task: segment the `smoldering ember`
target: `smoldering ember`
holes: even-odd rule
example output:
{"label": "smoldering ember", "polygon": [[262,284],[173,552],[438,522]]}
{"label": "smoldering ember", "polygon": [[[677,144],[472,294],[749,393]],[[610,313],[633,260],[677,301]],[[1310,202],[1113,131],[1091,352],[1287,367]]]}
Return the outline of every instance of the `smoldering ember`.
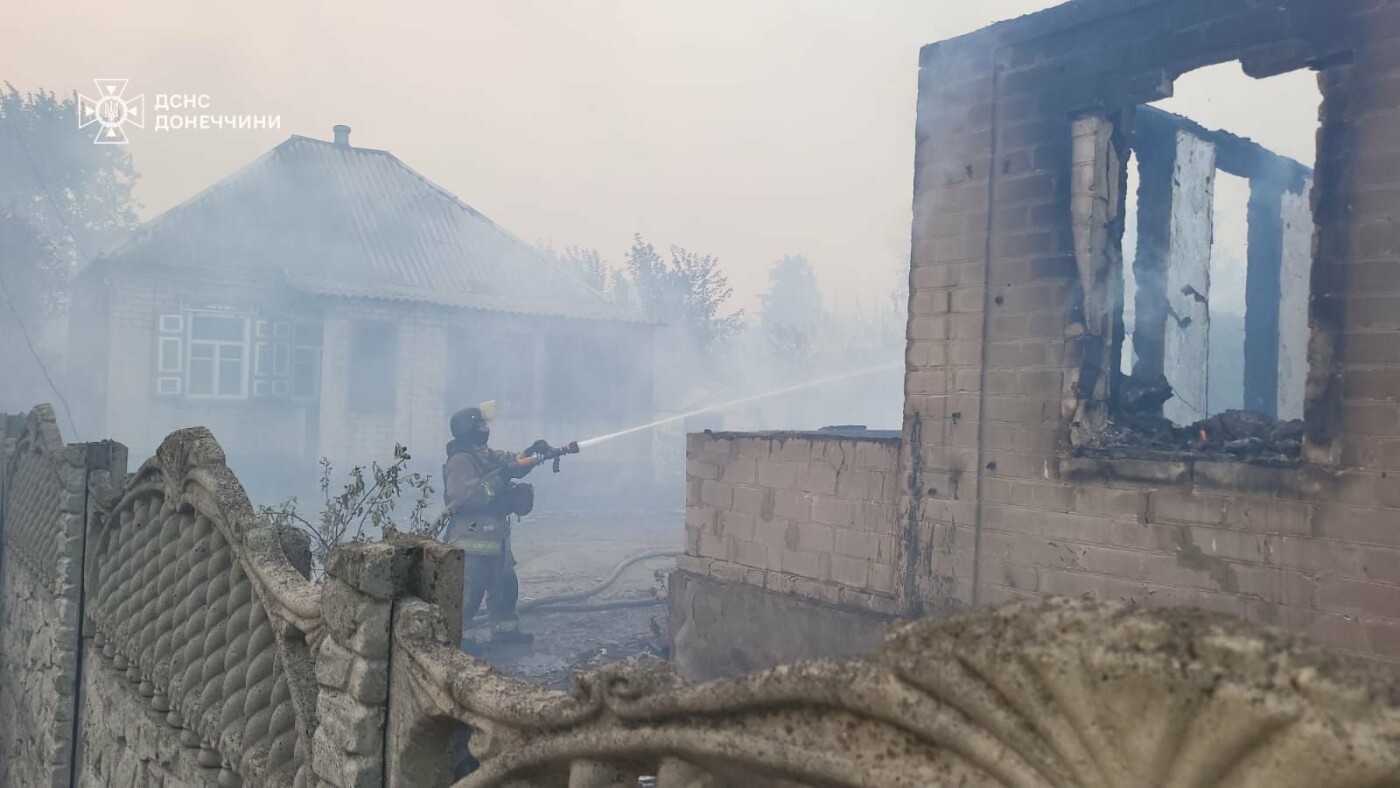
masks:
{"label": "smoldering ember", "polygon": [[[716,3],[693,15],[670,3],[430,4],[326,10],[254,0],[230,14],[157,0],[69,20],[60,6],[15,9],[0,55],[0,525],[0,786],[1400,786],[1400,4],[1363,0],[1020,0],[975,9],[944,3]],[[102,79],[78,81],[73,63],[102,64]]]}

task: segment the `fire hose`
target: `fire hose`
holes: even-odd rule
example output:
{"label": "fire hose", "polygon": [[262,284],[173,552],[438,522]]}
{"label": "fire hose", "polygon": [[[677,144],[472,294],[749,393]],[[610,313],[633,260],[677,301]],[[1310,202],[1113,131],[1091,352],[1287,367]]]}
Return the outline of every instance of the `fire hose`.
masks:
{"label": "fire hose", "polygon": [[[662,603],[663,599],[659,597],[648,597],[569,605],[563,603],[574,602],[592,597],[606,589],[616,582],[627,568],[637,563],[648,559],[679,556],[683,552],[675,549],[659,548],[642,552],[626,558],[612,569],[602,581],[584,590],[542,597],[520,603],[517,610],[521,613],[538,610],[542,612],[593,612],[606,610],[649,606]],[[480,610],[478,617],[487,614]]]}

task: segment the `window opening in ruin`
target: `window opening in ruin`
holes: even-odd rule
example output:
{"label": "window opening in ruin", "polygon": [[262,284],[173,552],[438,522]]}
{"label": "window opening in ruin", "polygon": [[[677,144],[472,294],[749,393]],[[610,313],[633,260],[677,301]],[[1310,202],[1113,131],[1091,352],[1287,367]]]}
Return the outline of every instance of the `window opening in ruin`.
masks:
{"label": "window opening in ruin", "polygon": [[1121,373],[1108,426],[1080,448],[1115,448],[1180,451],[1248,457],[1291,458],[1301,451],[1303,396],[1307,375],[1308,309],[1313,227],[1310,199],[1319,99],[1315,73],[1305,71],[1261,81],[1250,80],[1236,63],[1202,69],[1177,79],[1174,98],[1123,114],[1127,152],[1122,242],[1123,336],[1115,366]]}
{"label": "window opening in ruin", "polygon": [[1137,155],[1130,150],[1126,164],[1127,172],[1126,187],[1124,193],[1124,230],[1121,243],[1123,290],[1122,315],[1125,328],[1120,357],[1120,371],[1123,376],[1131,375],[1136,358],[1133,346],[1132,332],[1135,321],[1135,300],[1137,289],[1134,273],[1134,263],[1137,246],[1138,221],[1137,198],[1140,183]]}
{"label": "window opening in ruin", "polygon": [[1210,259],[1210,299],[1209,303],[1207,393],[1205,413],[1199,418],[1226,411],[1244,409],[1245,326],[1247,271],[1249,180],[1224,171],[1216,171],[1214,186],[1212,241]]}

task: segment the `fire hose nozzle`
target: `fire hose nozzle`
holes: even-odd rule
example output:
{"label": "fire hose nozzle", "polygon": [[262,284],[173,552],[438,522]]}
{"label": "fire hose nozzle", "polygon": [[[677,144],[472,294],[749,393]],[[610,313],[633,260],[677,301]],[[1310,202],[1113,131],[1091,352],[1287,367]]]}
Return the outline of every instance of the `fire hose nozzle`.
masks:
{"label": "fire hose nozzle", "polygon": [[553,462],[552,465],[552,471],[557,474],[560,470],[560,458],[565,455],[570,454],[578,454],[580,450],[577,442],[575,441],[559,447],[551,453]]}

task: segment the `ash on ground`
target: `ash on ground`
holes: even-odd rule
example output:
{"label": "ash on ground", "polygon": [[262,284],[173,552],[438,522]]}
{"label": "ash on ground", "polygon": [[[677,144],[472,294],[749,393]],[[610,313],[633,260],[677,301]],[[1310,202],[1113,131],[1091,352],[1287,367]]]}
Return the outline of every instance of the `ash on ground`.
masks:
{"label": "ash on ground", "polygon": [[[521,628],[535,635],[533,643],[527,646],[486,644],[477,655],[506,673],[545,687],[567,690],[575,674],[638,655],[666,658],[667,611],[664,602],[664,578],[675,566],[675,558],[655,558],[632,565],[606,590],[581,602],[590,604],[657,596],[658,605],[585,612],[548,612],[548,608],[521,613]],[[531,515],[513,526],[512,541],[520,584],[520,604],[542,597],[580,591],[600,583],[623,559],[652,548],[683,548],[677,542],[683,531],[683,511],[615,514],[545,513]]]}

